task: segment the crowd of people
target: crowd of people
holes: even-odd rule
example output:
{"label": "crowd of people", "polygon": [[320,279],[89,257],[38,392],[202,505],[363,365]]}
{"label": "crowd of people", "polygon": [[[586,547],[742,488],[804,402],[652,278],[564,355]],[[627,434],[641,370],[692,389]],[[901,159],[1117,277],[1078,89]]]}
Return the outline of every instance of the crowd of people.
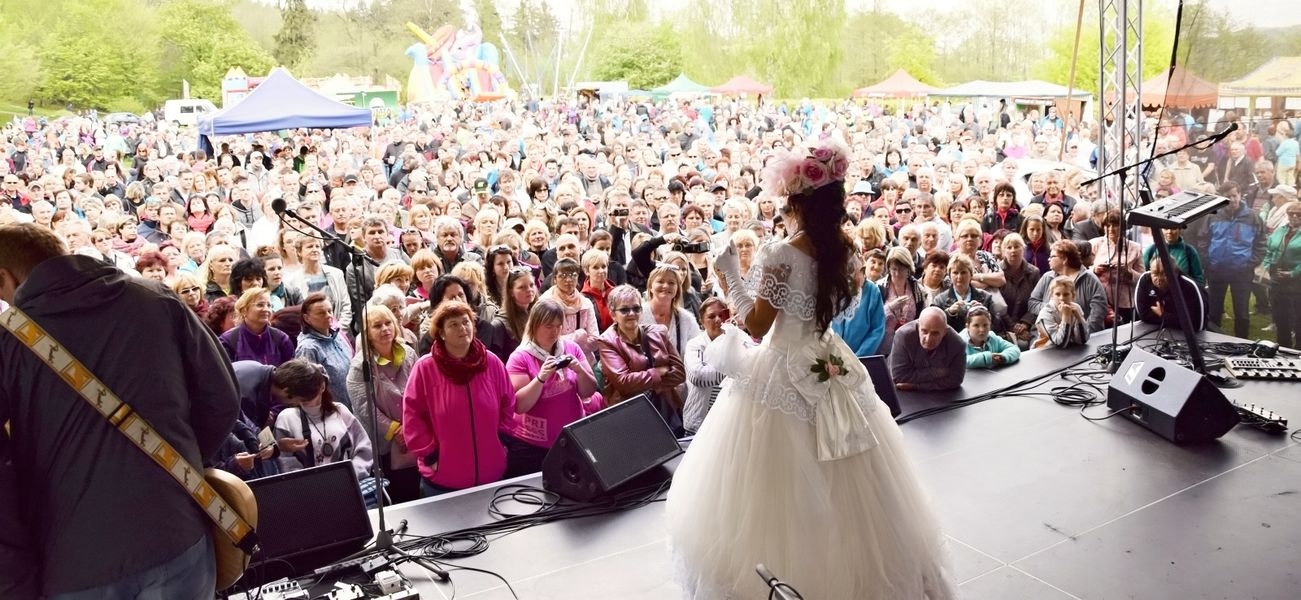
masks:
{"label": "crowd of people", "polygon": [[[1136,319],[1177,328],[1176,297],[1190,307],[1191,325],[1249,336],[1249,312],[1269,313],[1278,344],[1295,348],[1301,329],[1301,206],[1297,199],[1297,114],[1247,121],[1221,142],[1180,151],[1147,171],[1156,198],[1193,190],[1228,197],[1229,205],[1185,231],[1165,231],[1175,272],[1156,258],[1150,231],[1126,223],[1120,201],[1087,180],[1096,167],[1097,125],[1067,121],[1050,106],[920,104],[898,112],[853,104],[754,104],[732,98],[660,101],[525,102],[402,109],[363,130],[287,130],[218,140],[210,153],[193,132],[161,123],[109,124],[93,114],[52,120],[16,118],[0,132],[0,297],[43,321],[124,397],[134,398],[186,458],[250,479],[346,460],[363,484],[382,465],[390,484],[370,497],[400,502],[535,472],[565,425],[617,403],[643,396],[677,434],[698,434],[669,502],[670,527],[696,578],[685,585],[703,596],[744,587],[736,566],[770,545],[823,544],[843,531],[895,532],[844,540],[848,545],[890,538],[871,561],[942,598],[949,593],[938,527],[898,447],[900,434],[845,353],[886,355],[897,388],[922,391],[957,388],[968,369],[1003,367],[1028,352],[1080,344],[1102,328]],[[185,570],[212,560],[186,500],[95,421],[64,418],[81,400],[6,336],[6,359],[25,369],[6,373],[2,420],[14,419],[0,440],[0,479],[35,485],[39,507],[5,495],[0,538],[0,578],[53,597],[115,581],[145,564]],[[793,557],[782,565],[832,598],[896,583]],[[1189,114],[1143,115],[1146,137],[1128,155],[1177,149],[1207,129]],[[91,523],[97,549],[127,538],[120,552],[93,555],[56,532],[78,509],[80,493],[104,498]],[[161,509],[121,521],[150,535],[101,528],[122,500],[121,481],[140,481]],[[773,536],[715,518],[758,495],[767,498],[763,522],[794,524]],[[40,484],[14,457],[37,458],[73,475]],[[799,163],[780,190],[759,180],[766,168]],[[824,396],[842,419],[823,422],[805,398]],[[853,433],[824,449],[823,425]],[[804,365],[809,349],[830,349],[835,359]],[[110,447],[111,464],[77,459]],[[797,519],[819,505],[836,520]],[[76,495],[56,491],[71,480],[87,483]],[[211,589],[211,581],[196,575],[186,589]],[[72,455],[52,444],[79,439]]]}
{"label": "crowd of people", "polygon": [[[347,459],[364,478],[376,459],[389,470],[391,498],[404,500],[534,471],[564,425],[611,404],[645,393],[677,433],[697,432],[726,379],[703,351],[733,320],[735,285],[758,286],[758,262],[773,242],[792,235],[784,198],[762,189],[757,177],[775,151],[831,138],[849,147],[843,228],[856,243],[856,309],[832,324],[858,355],[887,354],[900,389],[956,388],[966,368],[998,368],[1032,349],[1083,343],[1092,332],[1135,319],[1174,325],[1172,293],[1186,293],[1199,326],[1221,327],[1230,297],[1233,335],[1249,336],[1249,307],[1271,314],[1278,343],[1295,347],[1301,328],[1301,207],[1296,193],[1297,116],[1250,121],[1221,143],[1182,151],[1149,169],[1157,198],[1187,190],[1225,195],[1231,205],[1184,232],[1165,231],[1179,273],[1156,268],[1150,231],[1125,224],[1119,204],[1096,185],[1080,185],[1094,169],[1097,126],[1065,121],[1054,108],[923,104],[900,114],[852,104],[757,105],[736,100],[594,101],[587,103],[531,102],[404,109],[369,129],[275,132],[221,139],[210,156],[193,133],[163,123],[110,125],[90,115],[53,120],[16,119],[0,133],[0,224],[32,223],[55,232],[71,251],[167,286],[209,326],[232,362],[245,396],[241,424],[212,461],[248,478]],[[1191,116],[1173,112],[1147,118],[1143,152],[1173,149],[1198,135]],[[714,267],[715,256],[734,246],[743,280],[729,283]],[[331,235],[323,237],[271,208],[276,201]],[[371,358],[372,381],[363,380],[364,355]]]}

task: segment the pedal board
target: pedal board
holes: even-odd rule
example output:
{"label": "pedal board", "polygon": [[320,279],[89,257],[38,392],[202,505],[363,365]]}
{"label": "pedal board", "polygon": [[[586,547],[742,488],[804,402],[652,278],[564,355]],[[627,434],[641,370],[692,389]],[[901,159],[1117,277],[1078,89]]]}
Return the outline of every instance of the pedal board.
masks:
{"label": "pedal board", "polygon": [[1235,377],[1241,379],[1248,379],[1282,381],[1296,381],[1301,380],[1301,358],[1283,357],[1264,358],[1256,357],[1225,357],[1225,367]]}
{"label": "pedal board", "polygon": [[1241,417],[1240,424],[1256,427],[1270,433],[1286,433],[1288,425],[1288,420],[1271,410],[1252,404],[1242,404],[1231,402]]}

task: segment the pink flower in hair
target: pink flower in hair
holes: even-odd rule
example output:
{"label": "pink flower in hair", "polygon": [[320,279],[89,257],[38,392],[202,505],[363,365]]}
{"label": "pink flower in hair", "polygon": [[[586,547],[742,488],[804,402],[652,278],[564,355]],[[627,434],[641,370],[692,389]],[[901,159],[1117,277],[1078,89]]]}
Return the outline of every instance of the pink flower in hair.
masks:
{"label": "pink flower in hair", "polygon": [[832,160],[836,153],[832,148],[826,145],[816,147],[812,151],[812,157],[818,161],[826,163]]}
{"label": "pink flower in hair", "polygon": [[838,180],[843,180],[847,173],[849,166],[849,160],[843,156],[838,156],[832,161],[831,165],[832,177]]}
{"label": "pink flower in hair", "polygon": [[827,184],[831,178],[831,174],[826,166],[823,162],[816,160],[805,160],[801,168],[801,175],[808,183],[808,187],[815,189]]}

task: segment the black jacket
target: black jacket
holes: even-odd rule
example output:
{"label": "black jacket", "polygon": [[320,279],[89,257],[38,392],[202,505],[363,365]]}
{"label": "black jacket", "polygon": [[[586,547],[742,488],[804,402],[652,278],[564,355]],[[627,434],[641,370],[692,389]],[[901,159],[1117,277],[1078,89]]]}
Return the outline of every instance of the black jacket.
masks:
{"label": "black jacket", "polygon": [[[0,598],[19,598],[55,594],[100,586],[169,560],[205,537],[209,522],[182,487],[119,432],[13,335],[0,329],[0,422],[10,421],[12,432],[0,432],[0,464],[11,460],[17,471],[0,475]],[[228,436],[240,410],[233,373],[212,333],[176,295],[159,283],[132,277],[87,256],[65,256],[41,262],[18,289],[14,302],[81,361],[196,468],[201,468]],[[4,495],[4,491],[22,489],[21,495]]]}

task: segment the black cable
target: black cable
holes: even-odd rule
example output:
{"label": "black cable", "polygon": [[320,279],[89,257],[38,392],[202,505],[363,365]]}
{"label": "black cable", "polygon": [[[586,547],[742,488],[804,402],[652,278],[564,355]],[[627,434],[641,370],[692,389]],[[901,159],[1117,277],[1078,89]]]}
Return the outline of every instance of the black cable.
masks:
{"label": "black cable", "polygon": [[1102,417],[1090,417],[1084,414],[1084,410],[1089,406],[1081,406],[1080,412],[1080,416],[1090,421],[1100,421],[1109,419],[1123,412],[1139,408],[1137,405],[1130,405],[1116,410]]}
{"label": "black cable", "polygon": [[920,410],[900,416],[896,419],[896,423],[901,425],[914,420],[947,412],[986,401],[992,399],[1012,395],[1040,386],[1058,375],[1087,362],[1094,360],[1094,356],[1090,355],[1082,358],[1075,362],[1038,376],[1022,380],[999,389],[945,405]]}

